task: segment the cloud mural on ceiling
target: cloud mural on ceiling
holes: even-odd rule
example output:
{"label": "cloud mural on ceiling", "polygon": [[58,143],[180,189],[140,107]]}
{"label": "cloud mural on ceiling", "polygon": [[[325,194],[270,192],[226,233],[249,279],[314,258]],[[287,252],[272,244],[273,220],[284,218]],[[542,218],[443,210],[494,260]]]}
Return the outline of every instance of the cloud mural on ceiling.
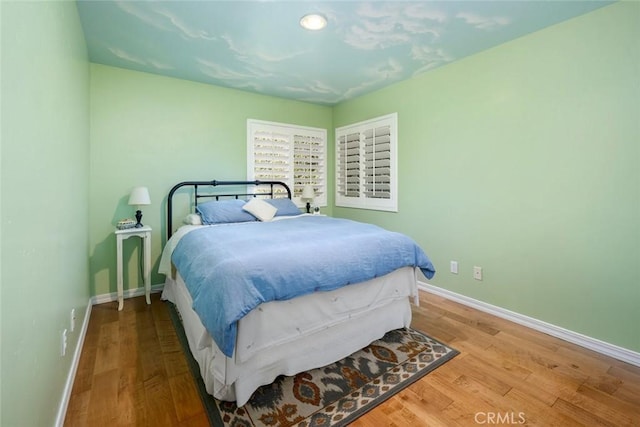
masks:
{"label": "cloud mural on ceiling", "polygon": [[[321,104],[332,105],[445,65],[451,62],[611,3],[597,1],[549,2],[489,1],[321,1],[97,1],[79,0],[78,7],[91,61],[98,63]],[[328,27],[320,32],[305,31],[297,23],[307,12],[319,12],[327,17]]]}

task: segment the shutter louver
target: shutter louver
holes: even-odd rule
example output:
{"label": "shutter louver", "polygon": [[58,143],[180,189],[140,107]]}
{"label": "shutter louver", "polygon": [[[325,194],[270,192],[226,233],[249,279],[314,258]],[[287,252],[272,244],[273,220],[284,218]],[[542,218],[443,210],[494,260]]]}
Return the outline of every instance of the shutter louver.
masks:
{"label": "shutter louver", "polygon": [[390,182],[391,182],[390,157],[391,148],[390,141],[390,126],[386,126],[364,131],[365,141],[365,193],[368,197],[377,198],[389,199],[391,191]]}

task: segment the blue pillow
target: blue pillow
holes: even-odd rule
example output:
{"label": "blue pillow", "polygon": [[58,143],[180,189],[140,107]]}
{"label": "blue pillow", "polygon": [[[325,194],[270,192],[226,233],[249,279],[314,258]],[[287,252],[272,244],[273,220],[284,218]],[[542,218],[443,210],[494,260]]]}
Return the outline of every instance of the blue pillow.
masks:
{"label": "blue pillow", "polygon": [[274,199],[265,199],[265,201],[269,203],[273,206],[277,208],[276,216],[287,216],[300,215],[301,213],[300,209],[288,198],[278,198]]}
{"label": "blue pillow", "polygon": [[197,213],[199,213],[202,219],[202,223],[207,225],[216,224],[241,222],[256,221],[255,217],[242,209],[246,202],[246,201],[238,199],[230,199],[226,200],[220,200],[207,202],[199,205],[196,208]]}

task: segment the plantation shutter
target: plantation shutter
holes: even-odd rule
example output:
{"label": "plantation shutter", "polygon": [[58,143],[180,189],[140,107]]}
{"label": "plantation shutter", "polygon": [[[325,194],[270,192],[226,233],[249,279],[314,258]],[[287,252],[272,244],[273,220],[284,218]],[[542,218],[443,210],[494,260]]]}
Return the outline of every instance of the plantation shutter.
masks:
{"label": "plantation shutter", "polygon": [[294,125],[254,120],[247,120],[247,180],[277,180],[285,182],[292,190],[293,201],[300,207],[307,203],[299,200],[305,185],[313,185],[316,195],[313,204],[319,206],[326,206],[326,129],[303,127]]}
{"label": "plantation shutter", "polygon": [[363,132],[365,148],[365,193],[367,197],[389,199],[391,198],[391,170],[390,166],[391,157],[390,126],[385,126],[372,129],[368,129]]}
{"label": "plantation shutter", "polygon": [[313,185],[317,199],[323,198],[326,199],[326,194],[325,189],[326,185],[325,166],[325,138],[319,136],[295,134],[293,138],[294,142],[294,194],[298,199],[301,195],[305,185]]}
{"label": "plantation shutter", "polygon": [[336,205],[340,206],[390,211],[397,211],[397,183],[396,160],[397,144],[397,113],[381,117],[336,129]]}

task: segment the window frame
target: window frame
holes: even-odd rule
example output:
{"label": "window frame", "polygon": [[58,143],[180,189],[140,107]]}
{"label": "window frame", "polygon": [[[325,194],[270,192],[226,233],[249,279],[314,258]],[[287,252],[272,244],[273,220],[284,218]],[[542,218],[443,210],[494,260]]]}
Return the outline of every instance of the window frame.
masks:
{"label": "window frame", "polygon": [[[397,112],[347,125],[335,129],[335,206],[343,207],[394,212],[398,212],[398,185],[397,162],[398,157],[397,118]],[[378,144],[376,131],[384,128],[385,132],[380,132],[385,136],[388,129],[389,141],[389,152],[382,148],[378,152],[373,146],[387,143],[383,139]],[[367,159],[367,149],[370,157],[384,151],[384,166],[376,166],[376,160]],[[380,194],[389,192],[389,197],[374,197],[366,193]],[[375,186],[380,183],[385,189],[376,193]],[[371,133],[372,142],[366,143],[367,135]],[[366,173],[373,169],[373,175]],[[376,168],[380,169],[380,173],[376,174]]]}

